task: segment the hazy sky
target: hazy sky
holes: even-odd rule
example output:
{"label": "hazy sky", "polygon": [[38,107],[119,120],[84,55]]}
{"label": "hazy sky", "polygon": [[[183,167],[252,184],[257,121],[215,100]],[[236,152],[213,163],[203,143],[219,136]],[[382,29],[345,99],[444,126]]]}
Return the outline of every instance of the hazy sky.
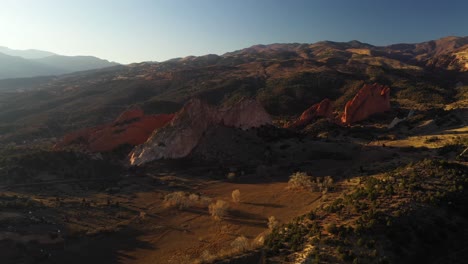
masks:
{"label": "hazy sky", "polygon": [[294,42],[314,42],[322,40],[347,41],[355,39],[375,45],[381,45],[403,42],[418,42],[450,35],[468,36],[468,1],[432,0],[164,0],[0,0],[0,45],[18,49],[36,48],[66,55],[92,55],[123,63],[146,61],[161,61],[176,57],[183,57],[189,55],[220,54],[258,44]]}

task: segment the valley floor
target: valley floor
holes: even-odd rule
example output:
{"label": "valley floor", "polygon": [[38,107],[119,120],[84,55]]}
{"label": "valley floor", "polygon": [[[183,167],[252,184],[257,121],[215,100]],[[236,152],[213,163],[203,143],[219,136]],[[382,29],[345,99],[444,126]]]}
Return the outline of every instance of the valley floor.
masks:
{"label": "valley floor", "polygon": [[[220,172],[216,167],[194,166],[184,169],[159,164],[155,164],[143,170],[129,171],[127,175],[107,183],[105,188],[94,188],[81,181],[43,183],[35,185],[1,185],[0,204],[2,208],[0,215],[0,253],[3,263],[89,263],[191,263],[224,257],[240,253],[232,242],[243,235],[253,247],[260,245],[268,233],[268,218],[274,216],[280,224],[287,224],[297,217],[329,204],[361,183],[361,177],[376,176],[409,163],[427,158],[441,157],[453,161],[458,152],[439,153],[443,147],[468,139],[468,130],[467,126],[435,129],[429,125],[418,128],[418,134],[367,141],[348,139],[356,144],[352,158],[346,159],[319,158],[300,164],[293,168],[279,164],[271,175],[252,171],[243,172],[239,170],[229,180],[225,172]],[[227,215],[220,221],[212,218],[206,204],[195,204],[182,209],[166,206],[165,195],[179,191],[204,197],[211,201],[222,200],[227,202],[229,207]],[[336,183],[333,191],[326,193],[288,189],[288,177],[295,171],[306,171],[315,176],[331,176]],[[309,258],[313,247],[307,247],[285,258],[270,258],[272,262],[301,263]],[[234,202],[230,194],[237,188],[240,192],[240,202]],[[301,146],[315,145],[317,139],[307,138]],[[337,148],[331,140],[331,148]],[[467,165],[464,161],[457,162]]]}

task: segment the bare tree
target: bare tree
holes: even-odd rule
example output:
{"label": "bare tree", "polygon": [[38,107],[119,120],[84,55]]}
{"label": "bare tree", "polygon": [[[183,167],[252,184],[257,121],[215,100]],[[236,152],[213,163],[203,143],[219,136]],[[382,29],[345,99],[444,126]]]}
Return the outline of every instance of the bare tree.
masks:
{"label": "bare tree", "polygon": [[231,245],[235,251],[242,252],[243,252],[249,249],[249,243],[248,239],[244,236],[238,236],[232,243],[231,241]]}
{"label": "bare tree", "polygon": [[232,194],[232,198],[233,202],[238,203],[241,201],[240,195],[241,195],[240,191],[241,190],[237,189],[233,191]]}
{"label": "bare tree", "polygon": [[216,220],[220,221],[226,214],[228,209],[228,205],[225,201],[221,200],[217,200],[216,203],[213,203],[209,205],[209,211],[212,217]]}
{"label": "bare tree", "polygon": [[268,227],[271,231],[272,230],[278,226],[279,224],[279,223],[274,216],[270,216],[268,219]]}

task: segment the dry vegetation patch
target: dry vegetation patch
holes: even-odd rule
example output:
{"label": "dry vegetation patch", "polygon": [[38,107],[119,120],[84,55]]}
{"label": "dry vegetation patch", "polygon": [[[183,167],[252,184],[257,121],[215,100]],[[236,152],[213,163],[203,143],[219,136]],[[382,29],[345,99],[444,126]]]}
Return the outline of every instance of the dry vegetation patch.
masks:
{"label": "dry vegetation patch", "polygon": [[217,200],[216,202],[209,205],[209,211],[211,215],[215,220],[219,221],[223,219],[226,215],[228,211],[229,207],[228,203],[222,200]]}
{"label": "dry vegetation patch", "polygon": [[167,194],[164,198],[164,204],[166,207],[173,208],[177,208],[181,210],[188,208],[192,206],[200,206],[204,207],[208,206],[211,201],[211,198],[197,194],[178,191],[179,192],[175,192]]}
{"label": "dry vegetation patch", "polygon": [[237,189],[233,191],[232,194],[232,198],[233,202],[238,203],[241,201],[241,194],[239,189]]}
{"label": "dry vegetation patch", "polygon": [[303,172],[296,172],[290,176],[288,183],[288,188],[292,190],[296,190],[300,189],[312,191],[317,191],[326,193],[333,188],[334,183],[333,178],[329,176],[321,177],[314,177],[310,176]]}

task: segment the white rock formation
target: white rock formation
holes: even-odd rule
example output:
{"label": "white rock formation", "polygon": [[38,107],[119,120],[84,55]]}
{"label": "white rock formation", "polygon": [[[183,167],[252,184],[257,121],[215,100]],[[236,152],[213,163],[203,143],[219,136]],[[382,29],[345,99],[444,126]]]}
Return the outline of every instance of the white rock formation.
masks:
{"label": "white rock formation", "polygon": [[164,127],[153,132],[152,136],[143,144],[135,147],[129,155],[129,161],[131,165],[141,165],[151,161],[168,158],[173,159],[187,157],[196,146],[208,128],[217,125],[221,125],[245,129],[267,125],[272,123],[272,119],[265,110],[257,101],[250,99],[244,99],[233,105],[220,108],[215,107],[207,104],[198,99],[192,99],[179,111],[171,122]]}

